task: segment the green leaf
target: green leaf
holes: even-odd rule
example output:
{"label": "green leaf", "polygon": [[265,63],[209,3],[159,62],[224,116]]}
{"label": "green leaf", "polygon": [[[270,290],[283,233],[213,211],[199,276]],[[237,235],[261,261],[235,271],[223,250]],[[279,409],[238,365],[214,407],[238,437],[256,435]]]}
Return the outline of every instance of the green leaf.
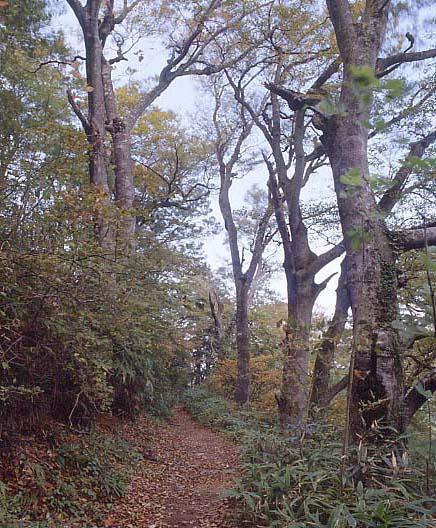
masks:
{"label": "green leaf", "polygon": [[350,186],[357,186],[361,185],[361,172],[359,168],[355,167],[355,168],[350,169],[347,173],[341,176],[340,180],[342,184]]}
{"label": "green leaf", "polygon": [[404,92],[404,81],[401,79],[390,79],[385,82],[384,87],[388,92],[386,96],[387,99],[390,100],[398,98],[402,96]]}
{"label": "green leaf", "polygon": [[327,99],[323,99],[319,104],[318,107],[319,111],[323,113],[326,116],[331,116],[340,113],[340,108],[331,101]]}
{"label": "green leaf", "polygon": [[364,244],[371,240],[371,234],[367,232],[364,232],[360,229],[354,229],[346,231],[350,241],[353,249],[358,250],[362,248]]}
{"label": "green leaf", "polygon": [[351,70],[353,81],[358,87],[362,89],[373,88],[377,88],[380,86],[380,82],[377,78],[373,69],[369,66],[360,66],[358,67],[352,67]]}
{"label": "green leaf", "polygon": [[415,390],[422,396],[428,400],[432,398],[433,394],[431,391],[426,390],[421,382],[418,382],[414,387]]}

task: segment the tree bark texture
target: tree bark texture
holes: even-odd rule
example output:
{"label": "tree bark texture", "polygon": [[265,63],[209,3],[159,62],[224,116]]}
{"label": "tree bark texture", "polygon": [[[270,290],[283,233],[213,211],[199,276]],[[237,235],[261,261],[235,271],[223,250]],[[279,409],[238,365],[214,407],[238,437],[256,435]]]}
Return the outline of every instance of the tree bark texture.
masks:
{"label": "tree bark texture", "polygon": [[249,337],[248,314],[248,288],[245,280],[242,277],[236,284],[236,336],[237,358],[237,380],[235,390],[235,399],[237,403],[242,405],[248,402],[249,398],[250,376],[250,348]]}
{"label": "tree bark texture", "polygon": [[89,90],[88,95],[88,108],[87,125],[84,126],[87,140],[90,145],[89,160],[89,172],[90,182],[97,192],[97,201],[96,226],[98,239],[101,246],[107,248],[111,247],[113,234],[110,224],[102,211],[110,204],[110,191],[108,181],[108,166],[105,151],[105,137],[106,133],[105,126],[106,116],[103,84],[101,72],[102,68],[103,47],[99,35],[99,12],[101,2],[95,0],[88,3],[82,10],[82,15],[79,20],[83,34],[86,53],[86,82]]}
{"label": "tree bark texture", "polygon": [[[398,431],[403,431],[402,401],[403,397],[403,375],[398,334],[393,324],[397,317],[397,282],[394,251],[390,241],[389,234],[370,187],[367,149],[368,135],[367,123],[370,115],[370,97],[354,83],[353,72],[357,68],[369,68],[374,72],[386,25],[389,1],[379,8],[379,2],[367,2],[360,24],[354,24],[350,6],[347,1],[326,0],[343,62],[343,77],[339,102],[344,111],[325,120],[322,139],[331,164],[348,262],[347,280],[353,316],[353,344],[354,364],[350,408],[350,429],[356,440],[369,432],[374,423],[394,428]],[[360,176],[358,185],[348,185],[350,171]]]}
{"label": "tree bark texture", "polygon": [[224,357],[223,342],[223,322],[222,320],[224,308],[223,304],[220,300],[218,295],[215,289],[211,288],[209,292],[209,302],[211,313],[214,323],[214,339],[213,348],[216,353],[216,358],[219,360]]}
{"label": "tree bark texture", "polygon": [[311,412],[313,417],[317,417],[319,413],[324,416],[330,402],[330,376],[334,361],[337,343],[339,342],[343,333],[347,319],[350,305],[348,292],[346,259],[344,259],[341,265],[341,271],[336,292],[336,303],[334,315],[316,351],[316,356],[313,373],[311,396]]}

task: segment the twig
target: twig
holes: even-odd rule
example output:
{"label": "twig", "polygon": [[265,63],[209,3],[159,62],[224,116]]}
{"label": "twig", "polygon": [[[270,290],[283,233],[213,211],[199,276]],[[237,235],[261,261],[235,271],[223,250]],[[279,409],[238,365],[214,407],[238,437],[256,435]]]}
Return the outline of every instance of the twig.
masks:
{"label": "twig", "polygon": [[84,130],[89,137],[92,133],[92,128],[91,124],[86,117],[85,117],[80,108],[74,99],[74,97],[70,89],[69,90],[68,88],[67,93],[68,100],[74,112],[81,122]]}
{"label": "twig", "polygon": [[72,416],[77,407],[79,400],[79,399],[83,392],[84,391],[80,390],[76,398],[75,403],[69,415],[69,422],[71,429],[73,429]]}
{"label": "twig", "polygon": [[84,57],[80,55],[76,55],[74,58],[69,61],[65,61],[57,60],[54,59],[45,61],[40,63],[38,67],[34,70],[25,70],[29,73],[35,74],[45,66],[50,64],[65,65],[70,65],[74,62],[79,59],[85,61],[86,61],[86,57]]}

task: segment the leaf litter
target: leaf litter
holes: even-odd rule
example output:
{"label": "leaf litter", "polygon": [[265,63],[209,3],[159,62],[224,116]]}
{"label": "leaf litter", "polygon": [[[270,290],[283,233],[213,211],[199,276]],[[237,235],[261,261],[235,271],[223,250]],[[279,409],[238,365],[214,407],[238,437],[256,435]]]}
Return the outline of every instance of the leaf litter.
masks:
{"label": "leaf litter", "polygon": [[147,424],[148,431],[140,430],[144,424],[141,420],[129,427],[127,434],[136,444],[143,443],[142,447],[143,459],[139,464],[137,475],[132,482],[126,496],[118,502],[104,523],[104,528],[184,528],[238,528],[231,500],[222,496],[223,491],[232,487],[234,477],[238,473],[239,463],[238,447],[219,433],[194,422],[191,416],[183,408],[176,408],[170,422],[164,425]]}

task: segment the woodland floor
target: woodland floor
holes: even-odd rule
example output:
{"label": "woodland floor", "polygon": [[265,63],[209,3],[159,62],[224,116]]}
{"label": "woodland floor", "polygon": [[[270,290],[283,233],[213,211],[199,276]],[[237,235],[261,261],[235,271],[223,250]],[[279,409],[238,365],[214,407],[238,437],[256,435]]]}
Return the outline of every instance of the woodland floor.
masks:
{"label": "woodland floor", "polygon": [[[232,487],[232,477],[237,473],[239,461],[237,446],[226,439],[221,434],[196,423],[186,411],[180,408],[176,408],[170,422],[164,425],[154,426],[145,432],[141,429],[141,420],[133,427],[138,429],[136,443],[144,441],[143,460],[125,498],[119,502],[104,524],[105,528],[171,528],[175,527],[210,528],[236,528],[241,525],[234,519],[235,515],[230,500],[220,497],[222,490]],[[135,429],[129,431],[129,436],[135,435]]]}

